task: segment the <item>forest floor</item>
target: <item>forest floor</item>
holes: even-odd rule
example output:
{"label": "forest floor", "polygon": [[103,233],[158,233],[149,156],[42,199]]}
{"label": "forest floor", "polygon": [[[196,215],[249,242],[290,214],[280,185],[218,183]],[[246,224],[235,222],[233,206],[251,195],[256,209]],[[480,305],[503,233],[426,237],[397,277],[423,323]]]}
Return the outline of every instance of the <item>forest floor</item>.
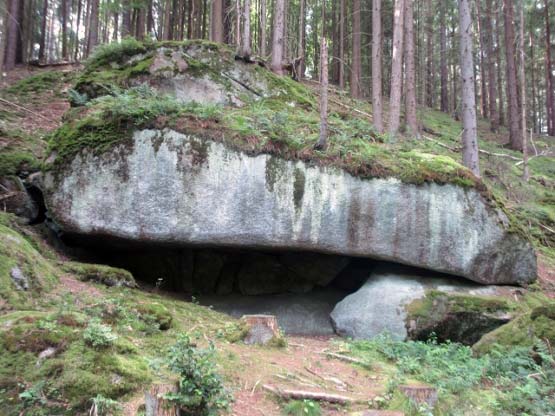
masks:
{"label": "forest floor", "polygon": [[[0,302],[0,329],[37,324],[40,332],[44,321],[55,322],[56,330],[65,331],[58,323],[61,309],[79,319],[92,314],[102,316],[119,311],[114,323],[121,341],[110,354],[86,355],[79,341],[63,346],[65,355],[49,370],[57,374],[56,389],[69,392],[60,405],[65,406],[79,400],[77,387],[85,390],[107,382],[78,372],[112,374],[123,370],[134,381],[130,387],[120,386],[118,393],[124,392],[123,415],[137,415],[144,398],[142,390],[136,387],[150,379],[138,358],[153,359],[182,332],[198,333],[199,345],[206,345],[213,339],[218,351],[218,362],[227,385],[232,386],[234,397],[230,413],[239,416],[282,416],[286,402],[262,389],[265,384],[286,388],[343,395],[353,399],[354,404],[348,407],[328,405],[322,408],[323,415],[337,415],[387,406],[393,410],[366,414],[390,416],[416,413],[404,403],[394,403],[397,397],[391,395],[390,388],[395,379],[399,365],[383,357],[365,361],[366,365],[351,364],[325,354],[331,352],[352,356],[354,352],[346,341],[335,337],[314,337],[288,336],[286,349],[255,347],[225,341],[225,333],[237,323],[234,319],[166,293],[155,293],[151,290],[112,288],[82,281],[70,273],[61,273],[59,281],[47,294],[16,310]],[[508,132],[490,133],[486,120],[480,120],[480,145],[487,153],[481,155],[483,177],[488,186],[503,198],[509,210],[526,222],[539,254],[539,287],[545,296],[555,297],[555,138],[536,137],[530,145],[531,180],[527,183],[520,180],[521,168],[517,160],[520,155],[505,148]],[[30,154],[31,166],[47,157],[47,137],[50,132],[61,125],[63,116],[69,108],[67,92],[73,81],[75,68],[35,69],[21,68],[0,80],[0,169],[10,169]],[[409,142],[423,151],[449,156],[459,161],[460,124],[448,115],[424,109],[419,114],[425,128],[424,139]],[[20,373],[9,383],[3,382],[10,372],[20,371],[24,363],[35,360],[32,350],[27,351],[16,342],[18,351],[0,361],[0,412],[3,405],[2,393],[28,391],[35,386],[28,381],[45,376],[43,370],[35,366]],[[487,390],[487,383],[470,389],[463,394],[449,392],[440,408],[446,415],[458,408],[457,414],[474,415],[496,414],[488,401],[493,400],[494,390]],[[174,327],[145,337],[136,316],[136,307],[150,302],[163,305],[173,315]],[[371,118],[371,106],[365,102],[352,100],[334,89],[330,96],[331,111],[356,118]],[[34,244],[55,268],[65,257],[42,247],[45,243],[38,231],[23,226],[22,235]],[[416,386],[423,385],[422,377],[415,375],[404,381]],[[120,381],[112,379],[103,391],[109,395]],[[27,319],[24,323],[18,313],[32,311]],[[307,86],[317,91],[313,82],[305,82]],[[81,375],[82,379],[74,379],[72,373]],[[77,323],[73,331],[82,331]]]}

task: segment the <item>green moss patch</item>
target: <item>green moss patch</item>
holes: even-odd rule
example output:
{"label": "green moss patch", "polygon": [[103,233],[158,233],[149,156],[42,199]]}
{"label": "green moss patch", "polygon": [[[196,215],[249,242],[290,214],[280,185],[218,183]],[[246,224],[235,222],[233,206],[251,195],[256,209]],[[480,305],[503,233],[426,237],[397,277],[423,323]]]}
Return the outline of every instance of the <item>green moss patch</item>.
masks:
{"label": "green moss patch", "polygon": [[125,270],[104,265],[70,262],[65,262],[61,264],[61,269],[76,276],[81,280],[86,281],[91,281],[109,286],[115,286],[136,287],[137,285],[131,273]]}

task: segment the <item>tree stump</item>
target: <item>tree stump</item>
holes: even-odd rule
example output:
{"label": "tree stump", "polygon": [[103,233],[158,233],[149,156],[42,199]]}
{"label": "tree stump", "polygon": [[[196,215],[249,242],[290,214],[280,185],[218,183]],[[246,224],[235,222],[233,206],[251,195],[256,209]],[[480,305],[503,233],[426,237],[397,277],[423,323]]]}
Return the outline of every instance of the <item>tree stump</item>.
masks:
{"label": "tree stump", "polygon": [[151,386],[149,390],[145,392],[145,416],[179,416],[180,413],[178,408],[163,398],[164,394],[171,392],[177,392],[177,386],[174,384],[156,384]]}
{"label": "tree stump", "polygon": [[265,345],[273,339],[276,339],[281,337],[276,317],[272,315],[244,315],[241,319],[244,321],[248,328],[248,332],[244,340],[245,344],[250,345],[256,344],[257,345]]}
{"label": "tree stump", "polygon": [[431,408],[433,408],[437,402],[438,398],[438,393],[436,388],[427,386],[420,386],[400,385],[399,388],[401,392],[411,400],[419,404],[427,404]]}

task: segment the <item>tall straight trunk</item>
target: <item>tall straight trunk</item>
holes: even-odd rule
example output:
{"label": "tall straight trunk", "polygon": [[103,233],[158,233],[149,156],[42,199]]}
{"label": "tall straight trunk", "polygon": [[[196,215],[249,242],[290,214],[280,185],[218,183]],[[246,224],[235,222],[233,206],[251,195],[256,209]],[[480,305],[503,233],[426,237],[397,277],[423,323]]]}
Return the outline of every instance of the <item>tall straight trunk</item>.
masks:
{"label": "tall straight trunk", "polygon": [[74,60],[78,60],[79,48],[79,36],[81,19],[82,7],[82,0],[77,0],[77,19],[75,35],[75,43],[74,56]]}
{"label": "tall straight trunk", "polygon": [[353,0],[353,23],[352,46],[352,54],[351,73],[350,86],[351,96],[358,99],[361,95],[361,87],[360,83],[361,73],[361,4],[360,0]]}
{"label": "tall straight trunk", "polygon": [[122,16],[122,38],[128,36],[130,36],[131,32],[131,7],[130,0],[124,0],[122,4],[123,9]]}
{"label": "tall straight trunk", "polygon": [[340,0],[339,25],[339,74],[338,72],[339,85],[342,90],[345,86],[345,20],[346,16],[345,9],[345,0]]}
{"label": "tall straight trunk", "polygon": [[154,27],[153,6],[153,2],[152,0],[148,0],[147,5],[147,34],[149,34],[150,35],[153,31]]}
{"label": "tall straight trunk", "polygon": [[506,64],[507,79],[508,113],[509,131],[510,147],[514,150],[522,150],[522,136],[520,128],[520,115],[518,103],[518,88],[516,71],[515,52],[514,13],[513,4],[513,0],[504,0],[504,18],[505,40]]}
{"label": "tall straight trunk", "polygon": [[210,39],[214,42],[223,43],[224,39],[223,10],[223,0],[212,0],[211,11],[210,28],[211,26],[210,35]]}
{"label": "tall straight trunk", "polygon": [[89,27],[89,34],[87,46],[87,55],[89,55],[98,44],[98,37],[99,15],[99,0],[91,0],[90,20]]}
{"label": "tall straight trunk", "polygon": [[426,0],[425,7],[426,5],[426,20],[425,24],[426,30],[425,29],[426,37],[426,67],[427,73],[426,77],[425,100],[427,106],[431,108],[433,107],[434,103],[433,95],[435,79],[434,73],[433,44],[434,30],[433,26],[434,16],[432,8],[432,0]]}
{"label": "tall straight trunk", "polygon": [[548,0],[544,0],[545,29],[546,49],[546,113],[547,129],[548,135],[555,136],[555,107],[554,88],[553,69],[551,49],[551,29],[548,5]]}
{"label": "tall straight trunk", "polygon": [[486,11],[483,30],[484,31],[486,54],[486,61],[488,81],[489,114],[490,128],[492,132],[497,132],[499,125],[499,114],[497,108],[497,85],[495,65],[494,54],[494,42],[493,31],[491,22],[493,18],[492,9],[492,0],[486,0]]}
{"label": "tall straight trunk", "polygon": [[267,53],[267,22],[266,18],[267,12],[267,5],[266,0],[260,0],[260,10],[259,23],[260,27],[259,50],[259,54],[263,57],[265,57]]}
{"label": "tall straight trunk", "polygon": [[241,0],[235,0],[235,43],[238,49],[240,49],[241,43],[241,13],[242,15],[241,8]]}
{"label": "tall straight trunk", "polygon": [[482,20],[482,9],[481,0],[475,0],[476,10],[476,26],[478,34],[479,54],[480,82],[480,88],[481,110],[482,117],[488,118],[489,114],[488,97],[488,93],[486,79],[485,50],[485,46],[484,31],[481,24]]}
{"label": "tall straight trunk", "polygon": [[145,36],[146,16],[146,9],[142,6],[138,11],[136,27],[136,31],[135,31],[137,39],[142,40],[143,40]]}
{"label": "tall straight trunk", "polygon": [[68,7],[67,0],[61,0],[61,9],[62,41],[62,59],[67,60],[68,58],[68,52],[67,25]]}
{"label": "tall straight trunk", "polygon": [[251,49],[251,41],[250,18],[250,0],[243,0],[243,25],[241,46],[239,55],[249,60],[252,52]]}
{"label": "tall straight trunk", "polygon": [[502,74],[503,70],[502,66],[503,66],[501,50],[502,32],[502,27],[501,23],[502,19],[502,9],[500,6],[502,0],[497,0],[497,10],[495,34],[496,40],[495,57],[497,64],[497,82],[499,98],[498,103],[499,125],[505,125],[504,101],[503,78]]}
{"label": "tall straight trunk", "polygon": [[317,149],[325,149],[327,145],[328,118],[327,114],[328,110],[328,51],[326,38],[322,37],[320,44],[320,57],[321,67],[320,72],[321,76],[320,85],[320,134],[318,142],[316,146]]}
{"label": "tall straight trunk", "polygon": [[[46,36],[46,32],[48,13],[48,0],[43,0],[42,16],[40,33],[39,44],[39,51],[38,56],[39,62],[43,63],[45,60]],[[79,19],[78,21],[78,27],[79,25]]]}
{"label": "tall straight trunk", "polygon": [[447,50],[447,35],[445,1],[440,0],[440,85],[440,110],[447,113],[449,112],[448,75]]}
{"label": "tall straight trunk", "polygon": [[164,21],[163,36],[163,40],[171,40],[172,26],[171,28],[172,22],[171,24],[172,10],[172,0],[166,0],[164,6]]}
{"label": "tall straight trunk", "polygon": [[537,122],[537,99],[536,82],[535,59],[534,40],[534,36],[531,31],[529,35],[530,59],[530,63],[531,85],[531,97],[532,107],[531,112],[532,120],[533,132],[539,133]]}
{"label": "tall straight trunk", "polygon": [[480,176],[477,136],[476,102],[475,91],[474,68],[472,44],[473,40],[471,11],[469,3],[469,0],[459,0],[460,53],[460,60],[462,83],[462,111],[463,133],[462,137],[463,153],[463,164],[471,170],[476,176]]}
{"label": "tall straight trunk", "polygon": [[394,138],[397,134],[399,129],[400,123],[401,104],[402,84],[403,48],[403,33],[404,11],[404,0],[395,0],[394,11],[393,34],[393,41],[391,79],[389,119],[389,133]]}
{"label": "tall straight trunk", "polygon": [[298,45],[298,49],[297,53],[298,57],[298,62],[296,70],[297,77],[300,81],[304,76],[305,47],[306,26],[305,28],[305,0],[300,0],[299,11],[299,22]]}
{"label": "tall straight trunk", "polygon": [[524,2],[521,0],[520,5],[520,26],[519,49],[520,63],[521,103],[521,127],[523,143],[523,158],[524,162],[523,167],[523,179],[528,182],[529,178],[528,157],[527,134],[526,111],[526,86],[525,67],[524,34],[525,19],[524,16]]}
{"label": "tall straight trunk", "polygon": [[21,19],[21,10],[19,0],[9,0],[8,7],[9,15],[8,19],[7,32],[6,47],[4,65],[4,69],[9,70],[13,69],[17,61],[19,37],[20,37],[20,32],[19,34]]}
{"label": "tall straight trunk", "polygon": [[418,129],[416,111],[416,77],[415,56],[414,33],[413,10],[413,0],[405,0],[405,15],[404,19],[405,37],[405,56],[406,76],[405,114],[407,129],[407,134],[418,137]]}
{"label": "tall straight trunk", "polygon": [[283,75],[284,71],[283,67],[284,41],[284,30],[285,24],[284,20],[285,12],[285,0],[274,0],[274,21],[272,39],[271,70],[277,74]]}
{"label": "tall straight trunk", "polygon": [[379,133],[383,133],[384,129],[383,120],[382,83],[382,56],[383,52],[382,47],[382,32],[381,9],[381,0],[373,0],[372,19],[372,106],[374,126]]}

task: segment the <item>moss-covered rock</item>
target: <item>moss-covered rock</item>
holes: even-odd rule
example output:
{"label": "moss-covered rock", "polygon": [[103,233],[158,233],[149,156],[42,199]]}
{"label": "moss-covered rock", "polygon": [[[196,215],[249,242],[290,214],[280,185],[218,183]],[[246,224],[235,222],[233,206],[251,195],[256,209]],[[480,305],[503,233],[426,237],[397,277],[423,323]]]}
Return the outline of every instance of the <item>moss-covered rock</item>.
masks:
{"label": "moss-covered rock", "polygon": [[150,318],[154,320],[157,324],[160,330],[167,330],[171,328],[173,320],[173,317],[170,311],[162,303],[152,302],[138,305],[137,309],[143,318],[149,319]]}
{"label": "moss-covered rock", "polygon": [[429,290],[424,298],[416,300],[407,306],[406,326],[409,340],[428,340],[433,334],[440,341],[446,341],[459,342],[466,345],[471,345],[478,341],[483,335],[508,322],[512,317],[511,313],[514,308],[505,298],[491,297],[463,294],[451,294],[436,290]]}
{"label": "moss-covered rock", "polygon": [[555,303],[551,303],[543,306],[536,307],[530,311],[516,318],[510,322],[485,335],[473,346],[473,350],[479,354],[488,352],[497,344],[504,346],[517,346],[532,347],[539,340],[548,341],[551,345],[555,345]]}
{"label": "moss-covered rock", "polygon": [[107,286],[123,286],[133,288],[137,286],[132,274],[126,270],[104,265],[84,263],[72,262],[65,262],[61,264],[62,271],[63,270],[74,275],[82,281],[90,281],[103,284]]}

